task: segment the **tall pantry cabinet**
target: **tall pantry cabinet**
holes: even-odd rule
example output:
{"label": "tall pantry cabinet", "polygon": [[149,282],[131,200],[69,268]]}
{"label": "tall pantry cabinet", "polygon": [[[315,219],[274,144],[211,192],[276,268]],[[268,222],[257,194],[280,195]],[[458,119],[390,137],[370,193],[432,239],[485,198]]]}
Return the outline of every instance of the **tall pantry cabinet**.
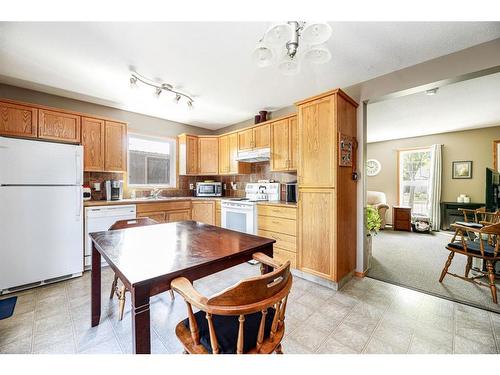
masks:
{"label": "tall pantry cabinet", "polygon": [[[298,161],[297,170],[299,190],[298,211],[298,268],[303,271],[338,283],[355,269],[356,263],[356,182],[353,178],[355,168],[356,138],[356,113],[357,103],[339,89],[297,102],[298,112]],[[345,160],[347,154],[343,153],[343,167],[339,156],[339,144],[342,140],[342,145],[351,145],[353,150]]]}

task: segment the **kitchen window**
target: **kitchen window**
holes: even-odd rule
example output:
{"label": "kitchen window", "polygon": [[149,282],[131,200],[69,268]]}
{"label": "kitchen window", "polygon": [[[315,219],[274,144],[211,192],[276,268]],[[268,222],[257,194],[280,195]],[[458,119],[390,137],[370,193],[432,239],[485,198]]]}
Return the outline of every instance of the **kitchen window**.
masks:
{"label": "kitchen window", "polygon": [[398,158],[399,204],[405,206],[412,207],[412,214],[418,214],[428,216],[430,212],[430,180],[431,158],[432,152],[431,148],[417,148],[419,149],[401,150],[398,153]]}
{"label": "kitchen window", "polygon": [[133,134],[129,134],[128,139],[128,186],[139,188],[143,187],[148,188],[152,187],[171,188],[176,187],[176,140],[169,138],[160,138]]}

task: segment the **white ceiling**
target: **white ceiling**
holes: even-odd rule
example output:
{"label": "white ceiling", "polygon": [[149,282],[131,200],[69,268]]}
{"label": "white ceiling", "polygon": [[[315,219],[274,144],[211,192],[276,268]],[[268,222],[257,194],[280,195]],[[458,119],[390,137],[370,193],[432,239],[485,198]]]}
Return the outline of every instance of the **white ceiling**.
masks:
{"label": "white ceiling", "polygon": [[[295,101],[335,87],[346,87],[412,65],[500,37],[500,23],[469,22],[465,23],[355,23],[351,22],[331,23],[334,35],[328,43],[333,56],[329,63],[318,66],[304,66],[300,74],[292,77],[280,74],[275,67],[257,68],[251,60],[251,51],[270,24],[266,22],[126,23],[4,23],[0,24],[0,82],[106,105],[211,129],[216,129],[251,118],[260,109],[277,109],[290,105]],[[170,83],[196,96],[195,107],[192,111],[181,105],[177,106],[168,98],[155,99],[150,89],[132,90],[129,86],[129,66],[134,66],[140,74]]]}
{"label": "white ceiling", "polygon": [[373,142],[412,137],[500,125],[500,73],[490,75],[453,84],[439,88],[436,95],[429,96],[423,92],[371,104],[367,108],[367,142]]}

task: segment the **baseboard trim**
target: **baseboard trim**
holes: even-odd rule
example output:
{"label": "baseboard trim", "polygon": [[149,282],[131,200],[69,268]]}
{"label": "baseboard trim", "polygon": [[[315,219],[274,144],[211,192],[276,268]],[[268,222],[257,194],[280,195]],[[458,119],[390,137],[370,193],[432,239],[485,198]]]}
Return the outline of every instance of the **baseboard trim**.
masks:
{"label": "baseboard trim", "polygon": [[363,278],[365,277],[367,272],[366,271],[362,272],[359,272],[355,271],[354,274],[354,276],[359,278]]}

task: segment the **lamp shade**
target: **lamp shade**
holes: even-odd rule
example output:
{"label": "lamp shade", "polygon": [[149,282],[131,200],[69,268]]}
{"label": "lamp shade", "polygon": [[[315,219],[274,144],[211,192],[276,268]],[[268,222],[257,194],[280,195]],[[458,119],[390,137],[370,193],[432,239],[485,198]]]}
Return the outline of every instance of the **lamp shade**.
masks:
{"label": "lamp shade", "polygon": [[271,65],[273,57],[273,54],[271,49],[267,47],[262,43],[258,43],[252,54],[252,58],[257,66],[260,67],[265,67]]}
{"label": "lamp shade", "polygon": [[291,25],[284,23],[276,23],[269,28],[266,32],[264,36],[264,42],[269,45],[274,46],[278,46],[287,43],[291,38],[294,31]]}
{"label": "lamp shade", "polygon": [[298,60],[296,59],[291,59],[287,57],[282,60],[278,65],[278,69],[282,74],[287,75],[294,75],[299,73],[300,69],[300,65]]}
{"label": "lamp shade", "polygon": [[329,24],[325,23],[306,23],[306,24],[301,34],[303,41],[310,44],[318,44],[325,43],[331,36],[332,30]]}
{"label": "lamp shade", "polygon": [[305,59],[312,63],[317,64],[322,64],[328,62],[331,58],[331,54],[329,50],[326,46],[322,45],[315,45],[317,46],[313,46],[306,52],[305,53]]}

